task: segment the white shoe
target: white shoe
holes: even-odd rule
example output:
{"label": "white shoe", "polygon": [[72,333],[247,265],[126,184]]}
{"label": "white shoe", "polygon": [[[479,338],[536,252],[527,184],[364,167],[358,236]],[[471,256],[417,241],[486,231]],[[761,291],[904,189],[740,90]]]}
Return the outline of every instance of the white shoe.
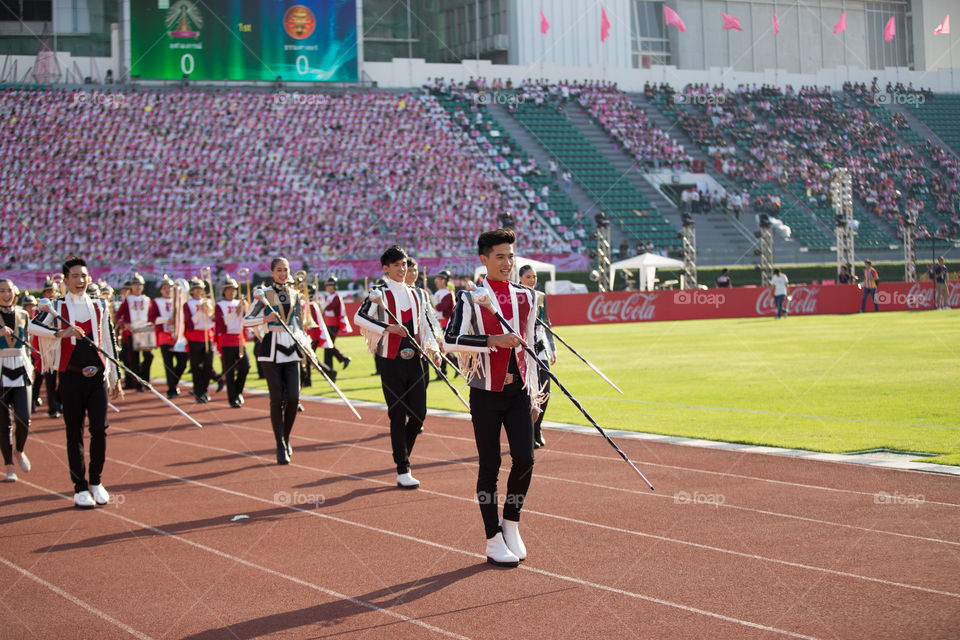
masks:
{"label": "white shoe", "polygon": [[32,467],[31,463],[28,457],[22,452],[14,452],[14,457],[16,461],[24,472],[29,472]]}
{"label": "white shoe", "polygon": [[96,504],[93,497],[89,491],[82,491],[74,494],[74,502],[76,508],[89,509],[95,508]]}
{"label": "white shoe", "polygon": [[502,533],[497,533],[494,537],[487,539],[486,546],[486,552],[487,562],[498,566],[511,567],[518,567],[520,560],[517,555],[510,550],[505,542]]}
{"label": "white shoe", "polygon": [[101,483],[97,485],[90,485],[89,490],[97,505],[106,505],[109,501],[110,495],[106,489],[105,489]]}
{"label": "white shoe", "polygon": [[504,541],[511,552],[512,552],[522,561],[526,559],[527,553],[525,546],[519,534],[519,522],[506,520],[501,518],[500,522]]}
{"label": "white shoe", "polygon": [[420,482],[412,476],[410,472],[397,475],[397,485],[402,488],[407,489],[415,489],[420,486]]}
{"label": "white shoe", "polygon": [[5,482],[17,482],[18,478],[13,464],[7,466],[5,478]]}

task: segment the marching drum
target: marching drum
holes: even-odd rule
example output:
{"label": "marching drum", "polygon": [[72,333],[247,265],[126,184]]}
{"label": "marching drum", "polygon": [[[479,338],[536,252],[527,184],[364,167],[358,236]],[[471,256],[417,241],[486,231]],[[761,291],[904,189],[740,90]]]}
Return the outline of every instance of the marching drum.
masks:
{"label": "marching drum", "polygon": [[153,324],[146,322],[139,322],[130,325],[133,349],[136,351],[148,351],[156,348],[156,336]]}

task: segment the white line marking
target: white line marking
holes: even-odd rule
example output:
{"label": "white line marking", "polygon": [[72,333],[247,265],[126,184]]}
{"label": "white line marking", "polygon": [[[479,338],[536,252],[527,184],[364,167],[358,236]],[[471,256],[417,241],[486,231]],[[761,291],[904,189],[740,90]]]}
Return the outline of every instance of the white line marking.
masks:
{"label": "white line marking", "polygon": [[[152,638],[142,633],[96,608],[66,591],[0,556],[0,563],[18,572],[25,577],[45,587],[63,598],[95,615],[101,619],[110,623],[136,638],[143,640],[152,640]],[[24,484],[43,490],[43,488],[28,482]],[[63,498],[71,500],[73,499],[61,494],[55,494]]]}
{"label": "white line marking", "polygon": [[[411,623],[440,634],[461,640],[470,640],[469,638],[440,628],[430,624],[346,595],[249,561],[233,555],[138,521],[120,514],[115,510],[97,509],[98,513],[111,516],[163,536],[171,538],[215,555],[264,572],[339,599],[344,600],[373,611],[385,614],[405,622]],[[70,595],[22,570],[25,574],[80,605],[88,608],[95,613],[99,613],[81,601],[73,599]],[[39,490],[66,500],[73,500],[70,497],[34,483],[20,480],[25,484]],[[150,640],[148,636],[143,635],[102,613],[101,616],[139,637]],[[167,476],[185,483],[191,483],[210,488],[216,488],[209,485],[172,476]],[[222,490],[228,493],[275,504],[270,501],[227,490]],[[141,470],[162,475],[166,474],[127,463],[119,462]],[[306,513],[311,513],[297,508],[292,509]],[[0,558],[2,562],[9,564],[4,559]],[[14,568],[19,569],[16,565],[9,565]]]}

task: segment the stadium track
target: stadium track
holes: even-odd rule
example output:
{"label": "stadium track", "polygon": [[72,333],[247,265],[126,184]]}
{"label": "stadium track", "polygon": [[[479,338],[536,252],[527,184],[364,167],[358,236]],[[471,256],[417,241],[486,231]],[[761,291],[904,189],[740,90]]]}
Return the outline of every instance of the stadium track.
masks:
{"label": "stadium track", "polygon": [[423,488],[410,492],[395,488],[385,410],[361,405],[362,424],[339,404],[307,401],[293,433],[293,464],[276,466],[264,394],[249,394],[244,409],[229,409],[222,395],[206,406],[177,400],[206,426],[198,431],[149,395],[128,394],[111,418],[104,480],[114,502],[93,512],[74,510],[66,465],[62,421],[36,415],[28,448],[35,470],[0,488],[0,611],[5,637],[163,638],[345,637],[570,638],[953,638],[960,625],[960,484],[952,477],[633,440],[619,443],[658,488],[653,494],[600,437],[548,429],[548,448],[539,450],[522,529],[531,557],[518,569],[497,569],[483,562],[481,521],[474,499],[475,449],[468,420],[429,416],[411,460]]}

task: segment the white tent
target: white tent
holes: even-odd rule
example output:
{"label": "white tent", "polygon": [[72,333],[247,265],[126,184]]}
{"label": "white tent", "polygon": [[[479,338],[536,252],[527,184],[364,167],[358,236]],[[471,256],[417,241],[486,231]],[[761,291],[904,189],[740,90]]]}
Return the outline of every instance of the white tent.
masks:
{"label": "white tent", "polygon": [[[556,269],[554,265],[547,263],[536,261],[532,259],[521,257],[515,257],[515,273],[519,272],[519,269],[525,265],[531,265],[537,273],[549,272],[550,276],[550,280],[555,282],[556,276]],[[475,282],[481,275],[485,275],[486,271],[486,267],[480,266],[475,269],[474,278]]]}
{"label": "white tent", "polygon": [[[650,253],[645,253],[631,258],[612,263],[610,267],[610,282],[612,287],[614,282],[616,270],[639,269],[640,278],[639,289],[646,291],[653,290],[656,272],[657,268],[682,269],[683,261]],[[681,273],[681,288],[684,278]]]}

